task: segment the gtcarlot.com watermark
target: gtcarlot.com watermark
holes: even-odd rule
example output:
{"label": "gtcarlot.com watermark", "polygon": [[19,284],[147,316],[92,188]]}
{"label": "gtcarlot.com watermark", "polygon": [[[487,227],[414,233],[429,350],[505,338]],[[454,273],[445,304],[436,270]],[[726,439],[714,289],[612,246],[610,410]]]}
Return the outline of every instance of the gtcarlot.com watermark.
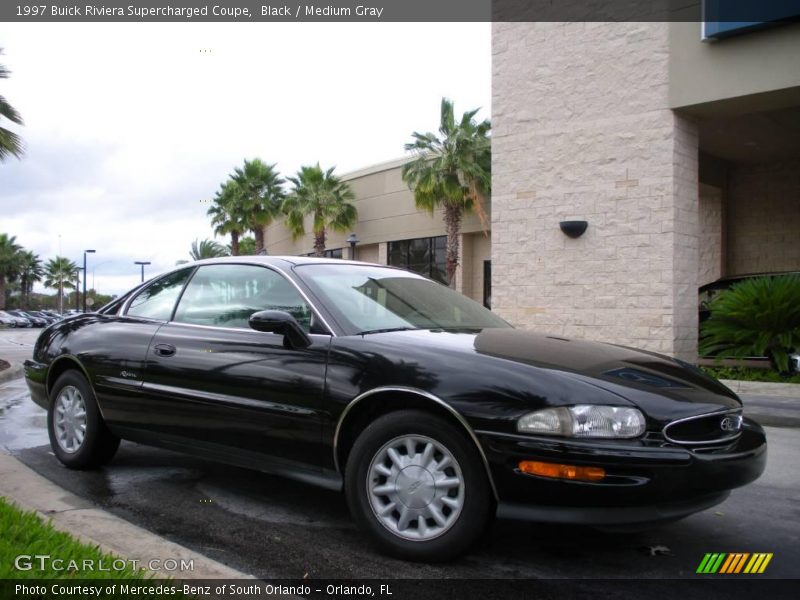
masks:
{"label": "gtcarlot.com watermark", "polygon": [[88,572],[121,572],[129,570],[145,569],[158,572],[177,572],[194,571],[194,559],[153,559],[142,561],[135,559],[115,559],[111,560],[95,559],[65,559],[52,556],[48,554],[38,554],[36,555],[18,555],[14,561],[14,568],[19,571],[30,571],[34,570],[49,571]]}

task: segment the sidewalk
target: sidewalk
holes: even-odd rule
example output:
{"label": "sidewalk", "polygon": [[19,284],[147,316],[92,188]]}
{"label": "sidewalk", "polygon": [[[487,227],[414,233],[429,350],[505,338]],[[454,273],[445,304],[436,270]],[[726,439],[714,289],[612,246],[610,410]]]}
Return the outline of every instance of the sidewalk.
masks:
{"label": "sidewalk", "polygon": [[187,571],[163,573],[163,575],[184,579],[250,579],[250,576],[147,531],[94,506],[88,501],[66,491],[33,471],[12,456],[0,452],[0,495],[15,503],[23,509],[35,511],[46,520],[50,519],[55,528],[66,532],[83,542],[129,560],[135,560],[144,565],[155,559],[162,560],[193,561],[193,570]]}

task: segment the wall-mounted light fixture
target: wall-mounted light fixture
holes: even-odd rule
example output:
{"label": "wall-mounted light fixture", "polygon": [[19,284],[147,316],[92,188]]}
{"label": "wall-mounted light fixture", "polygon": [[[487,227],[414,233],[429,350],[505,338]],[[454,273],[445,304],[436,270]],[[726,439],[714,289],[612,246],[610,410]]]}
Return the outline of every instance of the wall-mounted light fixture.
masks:
{"label": "wall-mounted light fixture", "polygon": [[574,238],[579,238],[586,230],[589,222],[582,220],[572,220],[570,221],[561,221],[559,225],[562,232],[569,237]]}
{"label": "wall-mounted light fixture", "polygon": [[355,261],[356,257],[356,246],[360,241],[355,233],[351,233],[346,240],[350,247],[350,259]]}

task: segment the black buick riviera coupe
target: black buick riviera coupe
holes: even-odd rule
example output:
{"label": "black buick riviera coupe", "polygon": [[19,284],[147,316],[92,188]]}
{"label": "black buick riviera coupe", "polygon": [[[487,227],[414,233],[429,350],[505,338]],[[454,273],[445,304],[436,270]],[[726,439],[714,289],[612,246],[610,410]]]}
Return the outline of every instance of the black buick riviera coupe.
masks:
{"label": "black buick riviera coupe", "polygon": [[766,465],[766,440],[761,426],[742,417],[742,404],[733,392],[685,362],[648,352],[516,330],[488,310],[452,290],[405,270],[350,261],[287,257],[234,257],[187,264],[145,283],[95,313],[76,316],[54,324],[43,331],[25,368],[33,400],[48,410],[48,426],[53,452],[67,467],[84,470],[110,461],[122,439],[193,453],[201,457],[287,476],[344,492],[355,521],[382,550],[404,558],[440,561],[464,552],[482,532],[492,516],[612,527],[662,524],[718,504],[735,488],[757,479]]}

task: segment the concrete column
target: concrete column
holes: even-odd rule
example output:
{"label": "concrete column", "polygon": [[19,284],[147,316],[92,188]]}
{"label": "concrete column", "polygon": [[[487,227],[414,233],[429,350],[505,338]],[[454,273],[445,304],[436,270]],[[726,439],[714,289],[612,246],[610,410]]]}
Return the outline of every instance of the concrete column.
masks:
{"label": "concrete column", "polygon": [[[697,127],[668,109],[668,23],[494,23],[493,30],[493,195],[492,218],[493,310],[516,325],[560,335],[622,343],[691,359],[696,354],[698,245]],[[560,232],[559,221],[588,220],[587,232],[575,240]]]}

